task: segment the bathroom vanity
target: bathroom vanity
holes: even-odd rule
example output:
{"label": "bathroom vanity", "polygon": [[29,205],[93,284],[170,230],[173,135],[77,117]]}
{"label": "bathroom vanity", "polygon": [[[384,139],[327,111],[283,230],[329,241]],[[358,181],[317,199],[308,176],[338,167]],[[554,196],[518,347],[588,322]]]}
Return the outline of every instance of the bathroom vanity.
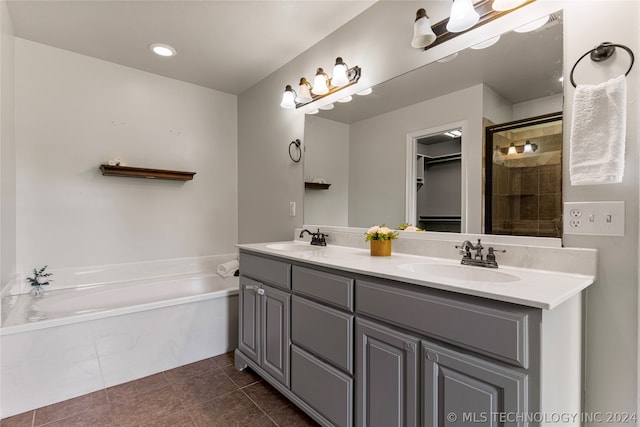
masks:
{"label": "bathroom vanity", "polygon": [[[559,414],[580,414],[581,318],[581,291],[594,281],[594,276],[512,268],[489,269],[461,266],[456,261],[401,254],[386,258],[370,257],[366,250],[338,246],[319,247],[290,243],[240,245],[240,299],[239,346],[234,356],[237,369],[244,369],[247,365],[324,426],[431,426],[472,424],[489,425],[544,425]],[[579,419],[565,423],[579,425]]]}

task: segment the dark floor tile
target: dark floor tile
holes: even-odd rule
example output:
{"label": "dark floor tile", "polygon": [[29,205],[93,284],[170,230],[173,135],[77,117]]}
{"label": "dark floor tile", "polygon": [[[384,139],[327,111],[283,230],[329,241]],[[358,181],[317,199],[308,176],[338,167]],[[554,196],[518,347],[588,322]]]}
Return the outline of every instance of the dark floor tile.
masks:
{"label": "dark floor tile", "polygon": [[56,421],[71,417],[87,411],[94,408],[108,403],[106,394],[104,390],[91,393],[54,404],[46,406],[35,411],[34,426],[39,426]]}
{"label": "dark floor tile", "polygon": [[261,381],[261,377],[260,377],[253,371],[249,367],[241,371],[236,369],[232,364],[221,369],[226,375],[230,377],[232,381],[240,387],[244,387],[259,381]]}
{"label": "dark floor tile", "polygon": [[136,393],[128,393],[117,398],[111,401],[111,410],[114,421],[117,426],[143,426],[157,421],[174,413],[178,412],[182,409],[182,405],[170,386],[167,385],[150,389]]}
{"label": "dark floor tile", "polygon": [[124,398],[130,395],[134,395],[154,389],[166,386],[170,383],[168,381],[163,373],[159,373],[136,380],[107,388],[107,394],[109,401],[111,401]]}
{"label": "dark floor tile", "polygon": [[177,412],[166,416],[160,419],[155,420],[143,426],[147,427],[196,427],[192,420],[189,414],[185,410],[181,410]]}
{"label": "dark floor tile", "polygon": [[63,419],[46,425],[46,427],[85,427],[89,426],[94,427],[111,427],[115,426],[113,419],[111,415],[109,404],[106,404],[89,410],[80,414]]}
{"label": "dark floor tile", "polygon": [[234,351],[226,353],[211,358],[216,365],[221,368],[222,367],[235,364],[234,363]]}
{"label": "dark floor tile", "polygon": [[262,381],[241,389],[257,406],[267,413],[290,405],[290,401],[287,399],[273,387],[264,381]]}
{"label": "dark floor tile", "polygon": [[206,403],[190,408],[189,411],[197,426],[202,427],[225,427],[240,426],[244,427],[248,426],[255,427],[277,427],[268,417],[253,404],[245,394],[240,391],[236,391],[214,399]]}
{"label": "dark floor tile", "polygon": [[171,382],[177,379],[189,377],[200,374],[207,373],[211,372],[217,368],[217,366],[213,360],[209,358],[203,360],[189,364],[181,366],[177,368],[164,372],[165,375],[170,382]]}
{"label": "dark floor tile", "polygon": [[192,406],[200,404],[219,396],[223,395],[238,389],[238,386],[225,374],[220,369],[215,369],[214,371],[197,375],[191,377],[175,379],[171,384],[177,396],[185,406]]}
{"label": "dark floor tile", "polygon": [[290,403],[290,405],[267,412],[267,413],[276,423],[280,427],[316,427],[320,425],[294,405]]}
{"label": "dark floor tile", "polygon": [[5,427],[31,427],[33,424],[34,415],[34,411],[31,411],[24,413],[13,416],[0,420],[0,426]]}

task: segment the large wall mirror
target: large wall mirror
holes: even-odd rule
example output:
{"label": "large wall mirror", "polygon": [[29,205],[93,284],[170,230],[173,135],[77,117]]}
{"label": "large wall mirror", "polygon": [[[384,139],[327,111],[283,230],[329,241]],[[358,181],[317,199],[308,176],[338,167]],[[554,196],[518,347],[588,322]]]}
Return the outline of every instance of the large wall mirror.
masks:
{"label": "large wall mirror", "polygon": [[[495,44],[479,49],[468,49],[375,86],[371,94],[364,96],[354,95],[352,102],[335,104],[333,109],[306,116],[304,171],[305,182],[304,207],[304,223],[312,225],[363,227],[385,223],[392,228],[406,222],[419,224],[420,218],[443,211],[437,207],[449,206],[445,216],[458,217],[458,223],[440,231],[485,232],[484,173],[485,131],[487,127],[562,111],[562,13],[552,14],[545,26],[529,32],[508,31]],[[443,171],[426,186],[429,170]],[[427,189],[430,195],[427,200],[419,199],[420,188]],[[438,194],[446,196],[447,200],[437,200]]]}

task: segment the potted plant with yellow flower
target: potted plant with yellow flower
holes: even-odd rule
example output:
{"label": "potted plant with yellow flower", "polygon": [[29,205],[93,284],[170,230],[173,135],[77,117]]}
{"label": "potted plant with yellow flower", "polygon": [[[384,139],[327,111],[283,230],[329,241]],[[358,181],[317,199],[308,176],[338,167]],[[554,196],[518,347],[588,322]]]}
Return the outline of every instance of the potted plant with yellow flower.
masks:
{"label": "potted plant with yellow flower", "polygon": [[382,226],[373,226],[365,233],[366,241],[370,242],[370,252],[371,256],[391,256],[391,241],[398,238],[398,232],[387,227],[383,224]]}

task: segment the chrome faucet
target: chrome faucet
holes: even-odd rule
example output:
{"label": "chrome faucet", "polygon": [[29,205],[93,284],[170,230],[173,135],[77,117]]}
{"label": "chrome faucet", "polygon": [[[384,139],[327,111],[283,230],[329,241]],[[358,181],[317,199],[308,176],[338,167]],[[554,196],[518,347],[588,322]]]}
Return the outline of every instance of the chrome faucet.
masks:
{"label": "chrome faucet", "polygon": [[303,238],[305,232],[311,235],[311,245],[322,246],[326,246],[327,244],[325,238],[326,237],[330,235],[323,233],[320,232],[319,228],[318,228],[316,233],[313,233],[306,229],[302,230],[299,236],[301,238]]}
{"label": "chrome faucet", "polygon": [[[461,264],[466,265],[479,266],[493,268],[497,268],[498,266],[495,255],[495,252],[505,253],[507,250],[497,250],[490,246],[485,260],[482,251],[484,247],[481,243],[481,239],[478,239],[477,244],[474,246],[469,240],[465,240],[461,245],[456,245],[455,248],[460,249],[459,254],[463,256],[461,260]],[[471,251],[475,251],[475,254],[472,259]]]}

